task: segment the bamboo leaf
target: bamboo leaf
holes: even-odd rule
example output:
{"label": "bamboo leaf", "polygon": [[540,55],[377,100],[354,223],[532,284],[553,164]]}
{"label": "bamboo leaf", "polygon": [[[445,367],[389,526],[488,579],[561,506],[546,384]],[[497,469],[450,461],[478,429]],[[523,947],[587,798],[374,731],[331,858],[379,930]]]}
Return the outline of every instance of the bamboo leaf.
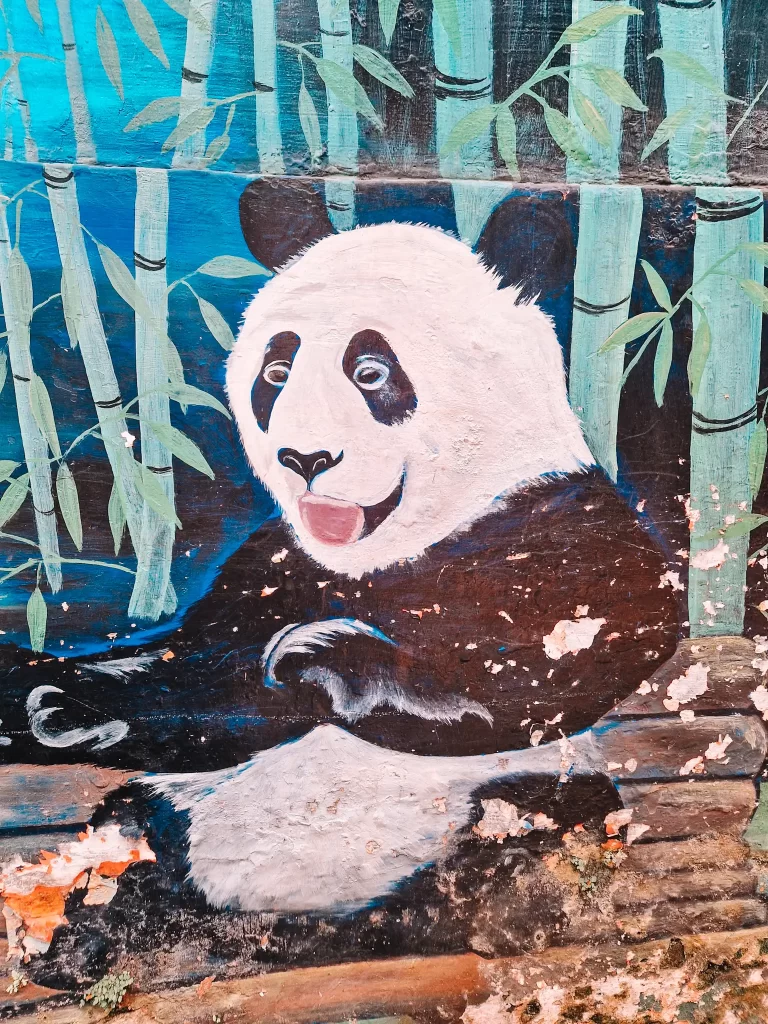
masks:
{"label": "bamboo leaf", "polygon": [[123,0],[129,18],[137,35],[146,47],[160,62],[167,70],[170,66],[168,59],[164,51],[156,25],[149,11],[141,0]]}
{"label": "bamboo leaf", "polygon": [[361,44],[354,44],[353,49],[353,57],[368,73],[385,85],[409,99],[413,98],[415,94],[411,86],[401,73],[382,55],[376,50]]}
{"label": "bamboo leaf", "polygon": [[209,302],[197,295],[200,310],[207,327],[210,332],[225,351],[231,351],[235,343],[234,335],[219,310]]}
{"label": "bamboo leaf", "polygon": [[693,166],[700,161],[705,151],[713,129],[715,126],[708,111],[696,118],[693,126],[688,150],[689,160]]}
{"label": "bamboo leaf", "polygon": [[554,141],[567,157],[578,162],[585,167],[590,167],[592,163],[587,152],[581,142],[577,128],[560,112],[545,103],[543,107],[544,118],[548,129]]}
{"label": "bamboo leaf", "polygon": [[0,460],[0,482],[4,482],[10,479],[14,471],[19,468],[20,464],[11,460],[5,459]]}
{"label": "bamboo leaf", "polygon": [[160,517],[170,523],[174,523],[180,530],[182,525],[176,514],[174,507],[166,496],[159,482],[151,471],[135,462],[132,462],[136,486],[142,498]]}
{"label": "bamboo leaf", "polygon": [[0,351],[0,392],[1,394],[5,385],[7,377],[8,357],[5,351]]}
{"label": "bamboo leaf", "polygon": [[481,135],[497,119],[500,109],[496,104],[491,105],[477,108],[459,120],[453,127],[445,143],[441,149],[441,155],[445,156],[457,151],[464,145]]}
{"label": "bamboo leaf", "polygon": [[322,58],[313,58],[313,62],[318,73],[328,89],[346,106],[359,112],[374,124],[378,129],[383,129],[383,124],[365,91],[352,73],[338,63]]}
{"label": "bamboo leaf", "polygon": [[18,318],[27,327],[31,321],[33,313],[33,289],[29,268],[18,247],[14,247],[11,251],[9,259],[9,287],[16,306]]}
{"label": "bamboo leaf", "polygon": [[433,11],[438,17],[456,55],[461,57],[462,51],[462,35],[457,0],[433,0]]}
{"label": "bamboo leaf", "polygon": [[43,380],[34,372],[30,381],[29,392],[30,408],[36,423],[45,437],[52,453],[56,459],[60,459],[62,454],[57,432],[51,401],[46,387]]}
{"label": "bamboo leaf", "polygon": [[204,106],[192,111],[181,119],[162,145],[161,150],[164,153],[180,145],[194,134],[205,129],[214,117],[216,108],[212,106]]}
{"label": "bamboo leaf", "polygon": [[72,540],[78,551],[82,551],[83,541],[83,534],[78,493],[75,481],[69,466],[63,461],[59,467],[56,478],[56,486],[58,501],[65,524]]}
{"label": "bamboo leaf", "polygon": [[738,281],[740,286],[754,304],[764,314],[768,313],[768,288],[761,284],[751,279],[743,279]]}
{"label": "bamboo leaf", "polygon": [[672,362],[673,352],[673,333],[670,321],[666,320],[663,325],[660,338],[656,348],[654,363],[654,396],[658,407],[662,406]]}
{"label": "bamboo leaf", "polygon": [[302,78],[298,101],[298,113],[301,126],[312,161],[315,162],[319,160],[322,153],[322,140],[319,119],[314,102]]}
{"label": "bamboo leaf", "polygon": [[677,132],[696,112],[696,105],[688,105],[665,118],[659,125],[651,139],[645,147],[641,155],[641,161],[645,160],[654,152],[673,137]]}
{"label": "bamboo leaf", "polygon": [[699,320],[694,335],[691,351],[688,362],[688,374],[690,391],[693,398],[697,395],[707,360],[711,350],[712,337],[710,325],[705,313],[701,310]]}
{"label": "bamboo leaf", "polygon": [[740,517],[738,521],[721,529],[716,528],[708,531],[700,536],[700,540],[736,539],[740,537],[745,536],[768,521],[768,516],[761,515],[753,513],[747,513]]}
{"label": "bamboo leaf", "polygon": [[228,134],[222,134],[212,139],[207,146],[205,152],[202,163],[205,167],[209,167],[221,158],[230,145],[231,139]]}
{"label": "bamboo leaf", "polygon": [[153,100],[134,116],[123,129],[124,132],[133,132],[146,125],[160,122],[179,115],[181,101],[179,96],[167,96]]}
{"label": "bamboo leaf", "polygon": [[81,315],[81,310],[76,279],[73,268],[66,258],[62,262],[61,292],[63,309],[66,327],[72,349],[76,349],[78,345],[78,338],[77,331]]}
{"label": "bamboo leaf", "polygon": [[646,260],[640,260],[642,265],[652,292],[658,304],[665,310],[671,313],[673,308],[672,301],[668,290],[663,280],[656,270]]}
{"label": "bamboo leaf", "polygon": [[386,44],[390,45],[396,24],[400,0],[379,0],[378,7],[380,23],[385,39]]}
{"label": "bamboo leaf", "polygon": [[740,246],[740,250],[748,253],[768,267],[768,243],[745,243]]}
{"label": "bamboo leaf", "polygon": [[124,99],[124,93],[119,53],[114,33],[100,6],[97,8],[96,23],[96,39],[100,59],[105,72],[121,101]]}
{"label": "bamboo leaf", "polygon": [[29,490],[29,477],[27,473],[10,481],[0,500],[0,529],[16,514],[21,507]]}
{"label": "bamboo leaf", "polygon": [[213,258],[202,265],[194,272],[214,277],[231,279],[252,276],[272,276],[270,271],[257,262],[242,257],[227,255],[223,255]]}
{"label": "bamboo leaf", "polygon": [[602,354],[615,348],[622,347],[646,334],[661,321],[665,318],[666,314],[661,312],[643,313],[631,318],[617,328],[600,347],[597,354]]}
{"label": "bamboo leaf", "polygon": [[180,15],[188,20],[193,22],[198,29],[202,32],[206,32],[210,29],[210,25],[208,21],[201,12],[191,5],[188,0],[162,0],[166,5]]}
{"label": "bamboo leaf", "polygon": [[723,83],[719,83],[712,75],[707,68],[694,58],[679,51],[662,48],[650,54],[648,59],[656,58],[662,61],[666,70],[670,70],[680,73],[690,80],[715,93],[723,93]]}
{"label": "bamboo leaf", "polygon": [[27,603],[26,611],[31,647],[34,652],[42,652],[44,647],[47,623],[47,606],[39,587],[36,586]]}
{"label": "bamboo leaf", "polygon": [[566,28],[559,41],[559,45],[570,45],[594,38],[611,25],[623,19],[635,16],[642,16],[643,12],[629,5],[611,4],[576,21]]}
{"label": "bamboo leaf", "polygon": [[584,74],[596,84],[610,100],[624,107],[638,111],[645,112],[648,108],[642,101],[622,76],[615,69],[596,64],[578,65],[577,70]]}
{"label": "bamboo leaf", "polygon": [[28,12],[35,23],[40,32],[44,32],[44,27],[39,4],[39,0],[25,0],[25,2]]}
{"label": "bamboo leaf", "polygon": [[766,458],[768,454],[768,433],[764,419],[759,419],[756,424],[749,444],[748,455],[748,465],[751,495],[754,500],[759,493],[764,473]]}
{"label": "bamboo leaf", "polygon": [[169,385],[165,388],[170,398],[182,405],[207,407],[214,409],[224,415],[228,420],[232,419],[231,415],[224,405],[216,398],[206,392],[186,383],[183,387]]}
{"label": "bamboo leaf", "polygon": [[160,442],[177,458],[210,478],[215,479],[214,473],[199,447],[181,431],[171,425],[151,422],[149,426]]}
{"label": "bamboo leaf", "polygon": [[495,123],[496,140],[500,156],[506,166],[511,177],[515,180],[520,180],[520,174],[517,156],[517,133],[515,117],[507,107],[502,107],[499,111]]}
{"label": "bamboo leaf", "polygon": [[170,344],[170,340],[151,309],[127,266],[114,251],[102,243],[96,242],[97,248],[106,274],[112,286],[124,301],[153,328],[160,338]]}
{"label": "bamboo leaf", "polygon": [[113,482],[108,505],[108,518],[114,545],[114,554],[118,556],[121,545],[126,525],[126,519],[122,502],[117,485]]}
{"label": "bamboo leaf", "polygon": [[184,370],[182,361],[175,344],[169,340],[167,343],[163,352],[164,358],[164,364],[167,372],[169,380],[174,386],[181,387],[185,386]]}
{"label": "bamboo leaf", "polygon": [[603,116],[591,100],[572,83],[570,90],[570,95],[573,100],[576,113],[586,129],[601,146],[608,148],[611,144],[611,133]]}

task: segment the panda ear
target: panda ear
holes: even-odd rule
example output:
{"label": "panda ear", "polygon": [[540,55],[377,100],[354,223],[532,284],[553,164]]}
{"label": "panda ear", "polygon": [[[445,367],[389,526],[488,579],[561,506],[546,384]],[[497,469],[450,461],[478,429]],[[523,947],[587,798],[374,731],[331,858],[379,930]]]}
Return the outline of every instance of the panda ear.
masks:
{"label": "panda ear", "polygon": [[327,213],[323,195],[315,185],[306,181],[264,178],[250,183],[241,195],[239,207],[241,227],[245,241],[254,257],[263,265],[272,270],[278,270],[297,254],[334,231]]}

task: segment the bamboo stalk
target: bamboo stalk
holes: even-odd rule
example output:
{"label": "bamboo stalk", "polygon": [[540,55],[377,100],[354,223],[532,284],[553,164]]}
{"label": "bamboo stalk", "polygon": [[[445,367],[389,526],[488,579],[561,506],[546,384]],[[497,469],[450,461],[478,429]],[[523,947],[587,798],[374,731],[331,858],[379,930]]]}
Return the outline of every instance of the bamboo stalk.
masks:
{"label": "bamboo stalk", "polygon": [[[179,121],[205,105],[207,98],[207,85],[213,54],[213,36],[218,0],[190,0],[190,9],[200,17],[188,19],[184,62],[181,74],[181,100]],[[201,165],[206,149],[206,131],[202,130],[194,133],[175,149],[172,161],[172,167],[193,167]],[[197,23],[202,20],[206,23],[204,31]]]}
{"label": "bamboo stalk", "polygon": [[[136,168],[137,187],[135,211],[135,274],[137,285],[155,316],[156,327],[167,332],[168,309],[166,258],[168,215],[168,175],[166,170]],[[172,507],[174,503],[174,481],[171,454],[154,434],[150,423],[170,425],[170,402],[167,394],[160,389],[169,381],[164,356],[164,339],[140,316],[136,316],[136,366],[141,436],[141,456],[143,465],[156,475],[158,483]],[[145,501],[143,507],[137,571],[128,614],[155,622],[163,612],[172,613],[177,605],[170,578],[175,530],[174,524],[161,516]]]}
{"label": "bamboo stalk", "polygon": [[85,246],[80,220],[76,186],[73,171],[68,165],[46,164],[43,169],[62,268],[71,268],[70,281],[78,307],[77,337],[107,454],[121,501],[134,550],[139,552],[143,503],[135,483],[132,451],[121,435],[128,430],[121,409],[122,401],[98,306],[97,294]]}
{"label": "bamboo stalk", "polygon": [[65,72],[72,116],[76,145],[76,162],[88,164],[97,162],[96,151],[92,135],[89,109],[85,93],[81,66],[75,39],[71,10],[71,0],[56,0],[60,32],[65,63]]}
{"label": "bamboo stalk", "polygon": [[257,90],[256,101],[256,140],[259,159],[259,169],[262,174],[284,174],[285,168],[282,153],[282,140],[280,127],[277,82],[277,57],[275,11],[275,0],[252,0],[252,12],[254,51],[254,86]]}
{"label": "bamboo stalk", "polygon": [[642,191],[637,187],[584,184],[580,190],[579,231],[574,286],[574,301],[569,378],[570,402],[581,423],[586,441],[595,459],[614,482],[617,478],[618,470],[616,447],[618,417],[625,355],[622,347],[601,354],[597,353],[605,340],[628,316],[643,208]]}
{"label": "bamboo stalk", "polygon": [[[618,474],[616,440],[625,352],[621,347],[598,355],[602,342],[628,317],[642,216],[643,202],[641,188],[589,182],[617,183],[620,176],[619,156],[622,142],[622,107],[609,100],[591,79],[576,70],[579,65],[596,64],[613,69],[623,77],[627,36],[627,19],[621,19],[594,39],[571,46],[571,88],[569,92],[569,119],[576,125],[580,140],[591,161],[591,167],[569,158],[567,162],[567,180],[585,182],[580,189],[578,248],[574,282],[574,301],[569,378],[570,399],[594,458],[614,482]],[[580,90],[602,115],[610,138],[609,145],[603,147],[583,125],[576,109],[574,87]],[[605,7],[599,0],[572,0],[572,18],[574,22]]]}
{"label": "bamboo stalk", "polygon": [[[455,124],[474,109],[488,105],[493,99],[493,10],[491,0],[458,0],[457,7],[461,52],[457,53],[439,17],[434,13],[432,19],[436,74],[435,90],[436,106],[436,148],[440,153]],[[510,192],[512,185],[491,185],[495,171],[490,127],[456,151],[440,157],[440,172],[443,177],[458,179],[482,179],[482,184],[468,181],[453,181],[452,188],[457,225],[460,237],[470,245],[475,245],[492,209]]]}
{"label": "bamboo stalk", "polygon": [[[728,515],[740,518],[751,509],[748,448],[755,424],[762,322],[762,315],[731,276],[710,275],[693,293],[709,321],[712,337],[710,354],[693,405],[693,428],[691,436],[691,514],[693,522],[689,584],[689,615],[691,636],[738,634],[743,630],[747,558],[749,537],[729,538],[723,564],[710,570],[695,567],[697,553],[715,548],[715,541],[703,539],[707,531],[725,527]],[[694,280],[735,245],[763,240],[763,199],[760,190],[701,187],[697,190],[697,215],[694,254]],[[729,259],[725,269],[737,278],[763,281],[764,267],[748,253],[739,253]],[[702,317],[695,304],[693,308],[694,332]]]}
{"label": "bamboo stalk", "polygon": [[0,204],[0,291],[8,336],[8,346],[22,445],[31,488],[35,520],[42,560],[51,590],[55,593],[61,589],[62,579],[56,516],[53,495],[48,443],[33,414],[30,399],[30,383],[34,374],[30,346],[30,323],[22,313],[12,285],[10,268],[11,248],[5,204]]}
{"label": "bamboo stalk", "polygon": [[[356,110],[342,102],[331,89],[327,88],[327,151],[329,168],[340,175],[354,175],[358,169],[358,126]],[[318,0],[318,6],[323,58],[339,65],[352,75],[354,71],[352,26],[349,0]],[[328,179],[325,184],[326,203],[330,219],[336,230],[346,230],[355,226],[355,188],[353,180],[338,177]]]}
{"label": "bamboo stalk", "polygon": [[[25,96],[18,63],[14,63],[12,67],[8,85],[8,90],[18,109],[24,134],[24,145],[25,159],[29,162],[37,162],[39,158],[38,148],[32,135],[31,126],[31,118],[28,101]],[[0,8],[4,18],[6,39],[5,48],[9,58],[13,58],[15,50],[10,18],[10,14],[2,4]],[[12,157],[6,155],[6,159],[12,159]]]}
{"label": "bamboo stalk", "polygon": [[[664,74],[664,93],[668,116],[690,104],[709,113],[713,128],[699,158],[693,161],[689,155],[695,120],[691,119],[678,130],[669,143],[668,165],[671,181],[682,184],[702,183],[711,184],[728,184],[726,155],[727,135],[726,102],[724,95],[709,91],[699,83],[665,65]],[[664,49],[680,51],[703,65],[718,83],[724,83],[723,16],[722,0],[703,5],[699,0],[658,0],[659,18]]]}

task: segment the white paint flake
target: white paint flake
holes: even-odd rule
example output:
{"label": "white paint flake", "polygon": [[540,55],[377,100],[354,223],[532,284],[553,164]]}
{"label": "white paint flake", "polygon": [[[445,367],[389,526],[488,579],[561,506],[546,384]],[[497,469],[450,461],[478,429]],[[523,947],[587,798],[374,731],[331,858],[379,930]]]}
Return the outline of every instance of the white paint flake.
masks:
{"label": "white paint flake", "polygon": [[679,775],[684,776],[692,773],[697,774],[702,774],[705,770],[703,764],[704,760],[703,756],[698,756],[688,760],[679,770]]}
{"label": "white paint flake", "polygon": [[752,702],[757,710],[762,713],[763,721],[768,721],[768,690],[765,685],[760,685],[753,691],[749,695]]}
{"label": "white paint flake", "polygon": [[136,436],[132,434],[127,430],[120,433],[120,435],[124,440],[124,444],[126,448],[131,449],[136,439]]}
{"label": "white paint flake", "polygon": [[730,549],[728,545],[721,539],[714,548],[701,550],[694,555],[690,561],[691,566],[700,570],[707,570],[719,568],[725,563]]}
{"label": "white paint flake", "polygon": [[733,741],[732,737],[726,734],[724,738],[721,734],[717,741],[712,741],[705,752],[705,758],[709,760],[721,760],[725,757],[727,749]]}
{"label": "white paint flake", "polygon": [[271,563],[279,563],[283,562],[288,554],[288,548],[284,548],[271,556]]}
{"label": "white paint flake", "polygon": [[685,585],[680,582],[679,572],[670,570],[669,570],[660,576],[660,580],[658,588],[662,589],[668,586],[674,591],[685,591]]}
{"label": "white paint flake", "polygon": [[551,659],[558,660],[566,654],[573,653],[591,647],[600,629],[606,622],[606,618],[593,618],[586,617],[576,620],[560,620],[555,626],[551,633],[544,636],[543,641],[545,653]]}
{"label": "white paint flake", "polygon": [[[704,694],[708,688],[707,678],[711,667],[700,663],[695,663],[687,668],[683,674],[671,682],[666,689],[668,697],[679,704],[685,704]],[[677,711],[677,707],[669,709]]]}

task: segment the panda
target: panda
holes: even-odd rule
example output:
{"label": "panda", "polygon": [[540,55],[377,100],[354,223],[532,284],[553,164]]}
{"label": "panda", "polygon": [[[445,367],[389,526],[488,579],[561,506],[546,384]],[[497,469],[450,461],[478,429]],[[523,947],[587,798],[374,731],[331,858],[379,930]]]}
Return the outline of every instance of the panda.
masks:
{"label": "panda", "polygon": [[78,760],[145,773],[141,785],[168,801],[182,823],[189,879],[211,906],[245,911],[347,913],[365,907],[437,858],[449,832],[467,825],[477,789],[496,779],[546,771],[563,778],[606,768],[589,727],[639,685],[676,646],[679,614],[671,591],[658,585],[666,565],[625,502],[595,464],[568,400],[561,348],[549,316],[455,236],[431,226],[391,222],[334,233],[320,192],[311,184],[257,181],[247,186],[240,205],[244,236],[255,257],[276,272],[248,306],[225,373],[228,400],[253,473],[274,497],[278,511],[226,562],[213,586],[164,643],[143,644],[122,659],[108,655],[45,665],[45,686],[22,651],[12,655],[4,679],[9,760],[51,764]]}

